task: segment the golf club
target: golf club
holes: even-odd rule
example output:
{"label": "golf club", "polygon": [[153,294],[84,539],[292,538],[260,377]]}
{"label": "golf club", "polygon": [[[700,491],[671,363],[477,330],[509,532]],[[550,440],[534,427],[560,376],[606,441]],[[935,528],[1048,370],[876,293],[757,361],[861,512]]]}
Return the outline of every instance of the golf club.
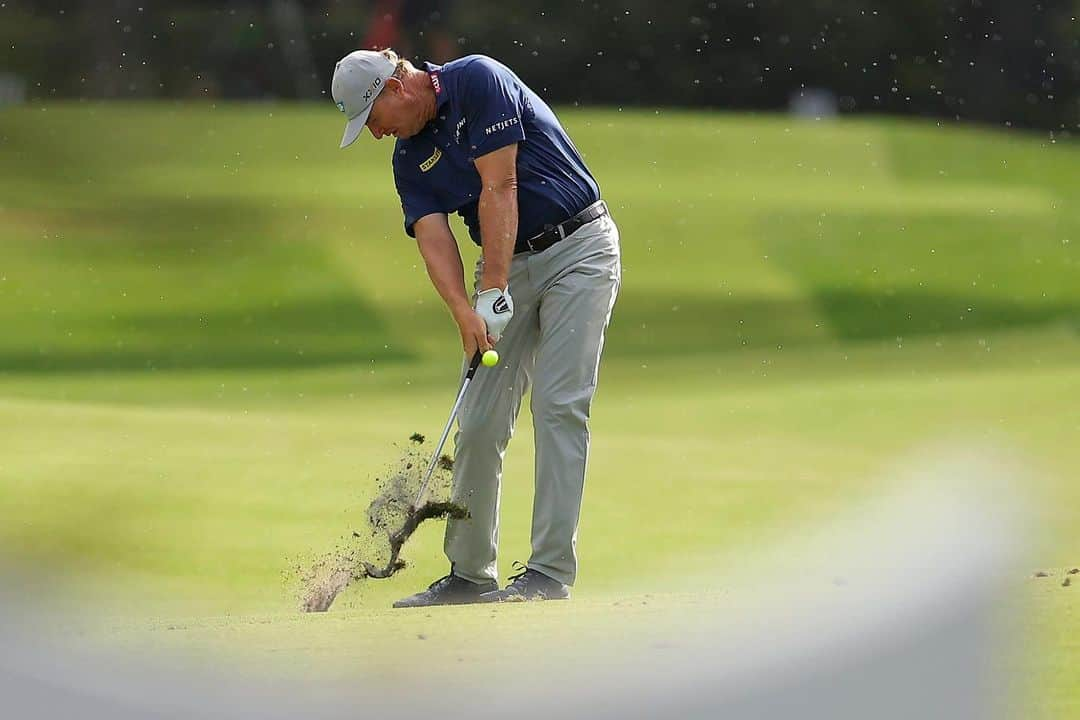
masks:
{"label": "golf club", "polygon": [[415,510],[420,507],[420,503],[426,491],[433,473],[468,387],[480,364],[483,353],[478,349],[472,358],[446,424],[432,454],[416,497],[411,508]]}
{"label": "golf club", "polygon": [[483,352],[477,351],[471,360],[446,424],[433,452],[415,499],[407,511],[404,525],[395,532],[389,532],[390,557],[385,566],[380,568],[364,561],[365,572],[369,578],[387,578],[405,565],[398,557],[404,543],[420,523],[426,519],[442,516],[460,518],[464,517],[464,511],[451,503],[432,503],[420,505],[424,496],[466,392],[483,358]]}

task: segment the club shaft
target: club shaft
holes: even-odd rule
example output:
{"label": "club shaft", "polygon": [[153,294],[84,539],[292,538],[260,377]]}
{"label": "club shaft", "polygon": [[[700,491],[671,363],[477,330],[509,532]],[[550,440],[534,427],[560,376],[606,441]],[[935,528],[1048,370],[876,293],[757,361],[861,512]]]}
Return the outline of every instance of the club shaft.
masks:
{"label": "club shaft", "polygon": [[478,350],[473,358],[467,371],[448,419],[426,469],[421,485],[413,504],[413,508],[418,508],[426,491],[435,468],[437,464],[466,392],[480,363],[481,354]]}

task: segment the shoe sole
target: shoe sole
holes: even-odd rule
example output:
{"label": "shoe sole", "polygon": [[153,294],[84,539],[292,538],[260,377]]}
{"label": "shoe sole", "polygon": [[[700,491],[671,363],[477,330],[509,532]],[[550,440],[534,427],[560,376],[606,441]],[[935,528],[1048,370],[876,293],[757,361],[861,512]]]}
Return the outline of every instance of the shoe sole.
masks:
{"label": "shoe sole", "polygon": [[512,603],[533,602],[556,601],[563,601],[571,599],[569,595],[558,597],[539,597],[529,598],[519,595],[503,598],[494,598],[481,602],[498,603]]}
{"label": "shoe sole", "polygon": [[392,609],[424,608],[446,606],[452,606],[474,604],[480,604],[491,601],[482,600],[479,596],[473,599],[444,602],[440,602],[417,604],[400,604],[400,600],[392,604]]}

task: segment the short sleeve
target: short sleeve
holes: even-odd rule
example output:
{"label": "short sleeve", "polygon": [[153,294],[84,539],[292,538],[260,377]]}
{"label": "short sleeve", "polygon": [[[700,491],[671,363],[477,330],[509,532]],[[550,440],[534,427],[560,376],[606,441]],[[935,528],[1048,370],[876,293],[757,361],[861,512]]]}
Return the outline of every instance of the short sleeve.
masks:
{"label": "short sleeve", "polygon": [[510,71],[491,59],[481,57],[471,62],[463,71],[463,84],[462,107],[466,122],[470,157],[476,158],[511,144],[525,140],[522,93],[516,79]]}
{"label": "short sleeve", "polygon": [[395,169],[395,185],[400,198],[404,217],[404,228],[407,235],[415,239],[415,223],[426,215],[445,212],[430,189],[424,188],[422,184]]}

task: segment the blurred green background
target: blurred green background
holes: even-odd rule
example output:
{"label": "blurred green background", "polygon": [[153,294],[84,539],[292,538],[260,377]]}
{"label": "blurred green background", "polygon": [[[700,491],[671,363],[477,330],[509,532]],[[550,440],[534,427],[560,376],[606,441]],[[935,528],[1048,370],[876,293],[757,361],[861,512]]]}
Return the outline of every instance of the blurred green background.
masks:
{"label": "blurred green background", "polygon": [[[428,282],[414,244],[403,233],[385,142],[339,152],[340,114],[320,104],[43,103],[0,112],[0,427],[0,545],[8,558],[37,571],[85,609],[151,629],[181,617],[197,639],[265,649],[291,648],[312,662],[437,621],[385,613],[387,603],[444,573],[440,526],[424,527],[405,552],[413,567],[390,580],[348,590],[334,609],[344,620],[296,618],[295,567],[332,547],[360,523],[376,477],[393,463],[410,432],[437,433],[453,398],[460,354],[456,330]],[[1080,562],[1080,263],[1079,150],[1040,137],[877,118],[812,122],[777,116],[564,109],[560,115],[598,178],[622,232],[626,276],[607,342],[593,424],[594,449],[580,533],[581,571],[575,603],[586,624],[608,599],[667,591],[718,558],[737,575],[740,550],[799,536],[883,490],[891,463],[952,441],[1015,449],[1029,470],[1038,566],[1057,571]],[[1018,576],[1015,585],[1028,604],[1023,633],[1035,657],[1035,709],[1059,717],[1080,709],[1077,589]],[[527,556],[532,482],[529,423],[524,417],[507,461],[500,570]],[[723,572],[694,592],[721,593],[730,588]],[[476,632],[487,616],[459,617],[458,633]],[[794,582],[828,582],[788,567]]]}
{"label": "blurred green background", "polygon": [[510,4],[480,0],[175,0],[145,4],[135,0],[6,0],[0,4],[0,105],[9,73],[30,99],[326,99],[333,64],[351,49],[393,47],[405,58],[441,62],[472,53],[492,55],[511,67],[550,103],[646,108],[672,106],[745,110],[784,110],[805,94],[827,93],[834,110],[849,114],[884,113],[1039,129],[1068,138],[1080,128],[1080,0],[812,0],[804,3],[787,0],[591,0],[519,0]]}

